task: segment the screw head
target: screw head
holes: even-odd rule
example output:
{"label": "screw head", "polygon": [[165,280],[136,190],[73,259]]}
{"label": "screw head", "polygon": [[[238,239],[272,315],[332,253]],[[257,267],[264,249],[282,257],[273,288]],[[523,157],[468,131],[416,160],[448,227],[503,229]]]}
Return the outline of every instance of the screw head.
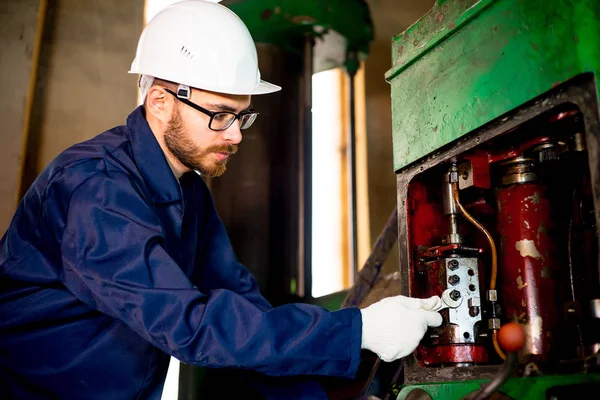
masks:
{"label": "screw head", "polygon": [[448,266],[450,270],[454,270],[458,268],[459,266],[459,262],[456,260],[451,260],[448,265]]}
{"label": "screw head", "polygon": [[449,295],[451,299],[455,301],[459,299],[461,297],[461,293],[457,290],[453,290]]}

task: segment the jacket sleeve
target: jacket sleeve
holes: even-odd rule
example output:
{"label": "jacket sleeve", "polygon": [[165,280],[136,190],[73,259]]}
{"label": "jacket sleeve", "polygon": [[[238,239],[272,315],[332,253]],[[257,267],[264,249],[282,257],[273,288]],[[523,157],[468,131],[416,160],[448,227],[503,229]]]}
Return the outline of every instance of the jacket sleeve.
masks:
{"label": "jacket sleeve", "polygon": [[249,369],[273,376],[320,375],[353,378],[359,365],[362,323],[359,309],[351,308],[331,312],[313,305],[293,304],[264,310],[242,295],[227,289],[221,289],[203,293],[196,288],[165,250],[162,229],[153,211],[133,188],[127,177],[98,175],[90,178],[73,191],[66,209],[61,248],[64,269],[62,279],[66,287],[78,298],[92,307],[125,323],[134,331],[160,349],[186,363],[213,368],[225,367]]}

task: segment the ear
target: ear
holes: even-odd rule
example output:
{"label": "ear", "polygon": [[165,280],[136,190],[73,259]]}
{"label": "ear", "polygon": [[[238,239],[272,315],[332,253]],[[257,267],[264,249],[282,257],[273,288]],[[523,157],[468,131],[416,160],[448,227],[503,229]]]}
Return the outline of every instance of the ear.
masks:
{"label": "ear", "polygon": [[161,86],[155,85],[149,89],[145,102],[146,113],[151,115],[156,119],[166,124],[170,120],[174,105],[174,100]]}

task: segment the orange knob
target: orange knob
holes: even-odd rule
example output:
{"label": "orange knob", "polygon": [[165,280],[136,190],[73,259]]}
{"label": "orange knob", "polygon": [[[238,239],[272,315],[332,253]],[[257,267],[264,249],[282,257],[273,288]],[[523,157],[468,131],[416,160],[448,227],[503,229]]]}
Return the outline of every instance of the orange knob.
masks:
{"label": "orange knob", "polygon": [[510,352],[515,352],[521,349],[525,345],[526,337],[525,332],[522,326],[517,323],[511,322],[502,326],[499,332],[498,336],[498,340],[500,345],[505,351]]}

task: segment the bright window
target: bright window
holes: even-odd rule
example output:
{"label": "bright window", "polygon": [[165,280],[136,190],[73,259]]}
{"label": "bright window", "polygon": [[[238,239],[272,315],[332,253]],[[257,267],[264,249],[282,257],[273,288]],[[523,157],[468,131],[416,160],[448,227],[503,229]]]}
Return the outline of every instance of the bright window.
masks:
{"label": "bright window", "polygon": [[[349,77],[340,67],[314,74],[312,84],[312,209],[312,258],[311,262],[312,282],[312,297],[319,297],[349,288],[353,283],[353,272],[351,266],[352,249],[350,232],[351,226],[351,207],[349,193],[350,172],[348,140],[349,120]],[[355,78],[356,146],[356,156],[358,228],[358,264],[359,270],[370,252],[366,162],[364,87],[364,76],[362,67]]]}
{"label": "bright window", "polygon": [[342,251],[345,241],[343,214],[342,174],[344,170],[345,150],[343,146],[343,105],[340,101],[343,90],[342,70],[332,69],[313,75],[312,88],[312,147],[312,251],[312,297],[318,297],[344,289],[343,269],[347,266]]}

